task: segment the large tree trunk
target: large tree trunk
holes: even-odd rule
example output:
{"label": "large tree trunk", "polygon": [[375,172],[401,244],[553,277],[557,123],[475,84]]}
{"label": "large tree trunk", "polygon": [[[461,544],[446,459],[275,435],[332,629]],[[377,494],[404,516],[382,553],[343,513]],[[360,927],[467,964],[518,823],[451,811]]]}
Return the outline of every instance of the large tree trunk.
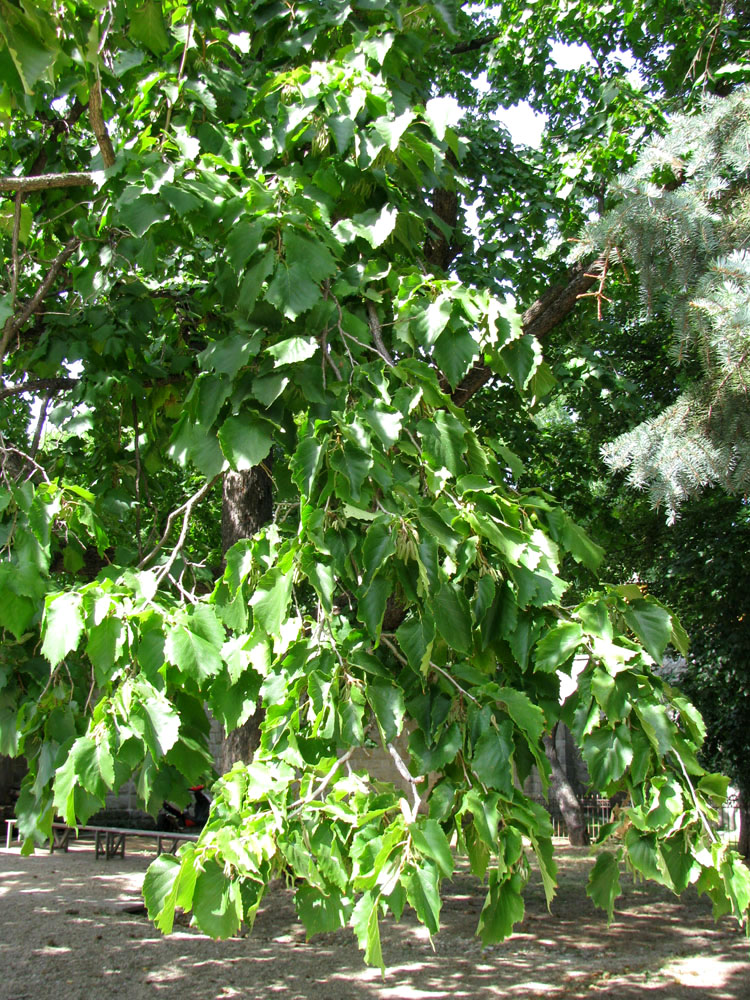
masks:
{"label": "large tree trunk", "polygon": [[590,840],[582,807],[574,790],[559,760],[555,744],[555,735],[558,727],[555,725],[551,735],[544,735],[544,743],[545,751],[551,767],[551,787],[558,803],[567,828],[570,843],[575,846],[586,846],[590,844]]}
{"label": "large tree trunk", "polygon": [[[270,455],[264,464],[242,472],[225,472],[223,484],[222,519],[222,546],[224,553],[240,539],[251,537],[273,517],[273,497],[272,482],[269,472],[271,460]],[[238,761],[249,761],[259,744],[261,715],[259,705],[255,714],[246,723],[229,733],[223,740],[220,765],[222,773],[226,773]]]}
{"label": "large tree trunk", "polygon": [[745,858],[750,861],[750,793],[741,789],[739,796],[739,819],[738,852]]}

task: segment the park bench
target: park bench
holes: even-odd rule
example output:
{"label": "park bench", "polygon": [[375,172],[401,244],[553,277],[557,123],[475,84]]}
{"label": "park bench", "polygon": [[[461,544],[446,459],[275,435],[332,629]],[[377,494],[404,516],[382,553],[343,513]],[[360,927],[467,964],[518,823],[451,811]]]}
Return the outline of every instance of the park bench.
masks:
{"label": "park bench", "polygon": [[[156,853],[174,853],[181,842],[197,840],[197,834],[155,830],[148,830],[84,825],[76,829],[64,823],[54,822],[52,826],[52,836],[49,843],[50,853],[59,850],[67,851],[71,838],[84,839],[89,836],[93,837],[96,858],[102,857],[109,859],[117,856],[124,857],[127,838],[144,838],[156,841]],[[6,848],[10,848],[16,822],[15,818],[6,819]]]}

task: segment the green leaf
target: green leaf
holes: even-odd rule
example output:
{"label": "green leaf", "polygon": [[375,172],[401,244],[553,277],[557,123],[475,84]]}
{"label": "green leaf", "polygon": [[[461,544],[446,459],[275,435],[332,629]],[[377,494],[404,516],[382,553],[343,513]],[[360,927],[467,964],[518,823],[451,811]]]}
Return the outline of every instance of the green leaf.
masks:
{"label": "green leaf", "polygon": [[371,637],[376,641],[379,637],[385,611],[387,600],[392,591],[392,584],[388,579],[376,576],[365,593],[358,596],[357,618],[366,626]]}
{"label": "green leaf", "polygon": [[193,912],[198,926],[212,938],[227,939],[237,932],[243,916],[239,883],[230,881],[225,875],[222,867],[215,861],[211,859],[205,862],[203,869],[197,876],[193,898]]}
{"label": "green leaf", "polygon": [[627,831],[624,841],[630,862],[637,871],[647,878],[652,879],[660,883],[664,884],[666,880],[660,864],[661,858],[656,836],[652,834],[642,835],[634,826]]}
{"label": "green leaf", "polygon": [[69,826],[77,826],[77,819],[75,809],[75,787],[77,783],[77,777],[75,767],[75,761],[69,754],[64,763],[55,773],[53,789],[54,793],[53,802],[55,810]]}
{"label": "green leaf", "polygon": [[408,110],[394,119],[379,118],[373,125],[373,129],[387,144],[391,152],[396,150],[403,134],[416,116],[413,111]]}
{"label": "green leaf", "polygon": [[543,710],[536,705],[522,692],[506,687],[501,687],[496,694],[497,701],[504,704],[511,718],[524,733],[530,745],[534,748],[538,745],[545,727],[545,720]]}
{"label": "green leaf", "polygon": [[0,595],[0,626],[8,629],[18,640],[26,632],[37,611],[37,603],[26,597],[20,596],[8,589],[3,589]]}
{"label": "green leaf", "polygon": [[351,118],[347,118],[335,116],[332,116],[326,119],[326,124],[333,137],[339,154],[346,152],[355,134],[355,123]]}
{"label": "green leaf", "polygon": [[296,336],[281,341],[267,348],[267,353],[276,359],[276,366],[300,363],[314,356],[319,347],[315,337],[304,337]]}
{"label": "green leaf", "polygon": [[448,840],[439,823],[432,819],[421,819],[417,822],[412,824],[408,828],[414,846],[420,853],[436,862],[441,874],[448,877],[453,874],[454,866],[453,858]]}
{"label": "green leaf", "polygon": [[144,194],[131,201],[120,205],[118,215],[118,222],[128,229],[138,238],[142,238],[151,227],[157,223],[166,221],[170,215],[170,208],[156,197],[148,194]]}
{"label": "green leaf", "polygon": [[294,896],[296,910],[305,928],[308,941],[314,934],[334,932],[345,926],[350,918],[352,910],[351,903],[332,887],[327,893],[313,886],[305,885],[298,888]]}
{"label": "green leaf", "polygon": [[296,450],[290,466],[293,478],[301,492],[306,496],[310,496],[313,484],[319,471],[324,454],[327,437],[321,440],[312,437],[302,440]]}
{"label": "green leaf", "polygon": [[277,266],[273,277],[266,292],[266,299],[273,305],[287,318],[293,320],[313,307],[321,297],[320,285],[309,277],[304,266],[297,264],[290,266],[282,260]]}
{"label": "green leaf", "polygon": [[379,726],[386,742],[391,742],[401,733],[405,711],[403,690],[399,687],[381,680],[375,680],[367,684],[366,691],[366,697],[374,713]]}
{"label": "green leaf", "polygon": [[398,629],[396,634],[399,645],[405,654],[411,668],[417,673],[423,673],[427,668],[435,636],[434,622],[424,623],[417,618],[409,618]]}
{"label": "green leaf", "polygon": [[374,576],[384,565],[387,561],[396,551],[396,545],[393,528],[390,523],[381,520],[374,523],[368,529],[362,546],[363,566],[363,583],[367,587]]}
{"label": "green leaf", "polygon": [[235,333],[216,341],[212,342],[197,355],[197,359],[201,367],[206,370],[235,377],[239,370],[247,364],[250,358],[255,356],[258,352],[261,340],[257,337],[249,337],[243,334]]}
{"label": "green leaf", "polygon": [[74,761],[74,766],[80,785],[93,795],[103,799],[107,791],[113,788],[115,779],[114,770],[114,761],[108,741],[103,739],[96,740],[85,736],[77,739],[70,751]]}
{"label": "green leaf", "polygon": [[317,284],[334,275],[337,269],[337,264],[331,253],[325,245],[319,241],[311,239],[295,230],[290,229],[285,232],[283,239],[288,264],[297,266],[309,279]]}
{"label": "green leaf", "polygon": [[143,44],[156,55],[163,53],[169,46],[169,39],[166,32],[161,3],[157,0],[147,0],[141,6],[134,9],[130,12],[130,20],[129,35],[135,41]]}
{"label": "green leaf", "polygon": [[273,444],[273,425],[252,413],[227,418],[219,430],[218,434],[222,449],[233,468],[239,471],[245,471],[259,465],[267,459]]}
{"label": "green leaf", "polygon": [[219,645],[192,629],[189,620],[183,622],[168,629],[165,646],[165,658],[186,675],[200,681],[215,675],[222,669],[222,663]]}
{"label": "green leaf", "polygon": [[356,935],[360,949],[364,950],[364,959],[367,964],[377,966],[384,974],[385,968],[383,961],[378,922],[378,907],[380,895],[369,889],[358,901],[353,911],[351,920],[353,929]]}
{"label": "green leaf", "polygon": [[471,611],[465,596],[453,583],[445,582],[431,602],[431,606],[437,628],[441,635],[452,648],[461,653],[469,655],[473,648]]}
{"label": "green leaf", "polygon": [[479,354],[479,347],[471,333],[464,328],[457,331],[449,329],[444,330],[435,343],[433,350],[433,356],[440,369],[445,375],[454,390]]}
{"label": "green leaf", "polygon": [[34,84],[45,74],[55,61],[59,51],[58,47],[53,48],[40,38],[31,19],[27,17],[16,7],[4,1],[0,6],[0,30],[17,71],[27,94],[34,94]]}
{"label": "green leaf", "polygon": [[562,622],[551,629],[540,639],[535,648],[535,670],[551,673],[568,660],[582,643],[583,633],[581,626],[575,622]]}
{"label": "green leaf", "polygon": [[429,860],[420,865],[415,865],[414,869],[405,879],[406,884],[407,898],[410,904],[414,909],[420,922],[426,927],[431,936],[438,933],[441,904],[439,885],[439,871],[437,866],[433,861]]}
{"label": "green leaf", "polygon": [[541,347],[535,337],[527,335],[506,345],[501,351],[500,358],[508,373],[513,379],[519,391],[525,390],[542,359]]}
{"label": "green leaf", "polygon": [[273,270],[276,260],[276,255],[274,251],[269,249],[263,256],[246,271],[243,277],[237,302],[237,307],[242,315],[249,317],[252,312],[264,281]]}
{"label": "green leaf", "polygon": [[420,774],[428,774],[441,771],[445,766],[453,761],[463,746],[463,739],[461,730],[458,724],[454,722],[442,732],[434,745],[427,746],[424,733],[418,729],[412,732],[409,741],[409,750],[418,767]]}
{"label": "green leaf", "polygon": [[582,752],[588,768],[591,779],[596,788],[604,789],[612,782],[620,779],[633,760],[634,755],[629,729],[624,725],[618,725],[615,730],[602,726],[584,738]]}
{"label": "green leaf", "polygon": [[[168,934],[171,929],[174,913],[175,899],[171,898],[180,870],[180,860],[168,854],[161,854],[150,864],[143,882],[142,893],[147,909],[149,918],[156,923],[158,917],[163,931]],[[167,923],[166,930],[163,925]]]}
{"label": "green leaf", "polygon": [[255,219],[251,222],[244,220],[237,223],[233,226],[226,243],[227,256],[235,271],[240,275],[247,263],[256,252],[266,227],[266,221],[262,219]]}
{"label": "green leaf", "polygon": [[72,592],[52,595],[47,597],[42,629],[44,638],[41,650],[53,667],[57,666],[66,655],[77,648],[84,626],[82,611],[82,598],[80,594]]}
{"label": "green leaf", "polygon": [[636,702],[635,709],[637,715],[649,740],[658,751],[660,756],[664,756],[674,748],[674,736],[676,732],[676,728],[669,718],[665,706],[654,703],[642,702]]}
{"label": "green leaf", "polygon": [[335,236],[344,243],[352,242],[357,236],[364,238],[374,250],[383,244],[395,228],[398,215],[398,209],[387,204],[379,211],[371,209],[359,214],[355,214],[351,219],[345,219],[336,224],[333,231]]}
{"label": "green leaf", "polygon": [[17,717],[17,712],[8,708],[0,708],[0,754],[11,757],[15,756],[17,752],[18,742]]}
{"label": "green leaf", "polygon": [[164,694],[156,689],[143,678],[134,683],[133,690],[138,700],[134,703],[129,720],[131,727],[142,736],[155,760],[163,756],[174,746],[178,738],[180,729],[180,717]]}
{"label": "green leaf", "polygon": [[511,759],[513,752],[513,726],[509,720],[487,729],[476,742],[472,759],[472,768],[482,783],[488,787],[511,794],[513,771]]}
{"label": "green leaf", "polygon": [[432,349],[445,329],[453,311],[454,301],[446,295],[441,295],[425,308],[420,310],[412,320],[411,324],[415,337],[420,345],[427,349]]}
{"label": "green leaf", "polygon": [[285,621],[292,588],[292,573],[275,566],[261,578],[250,601],[256,619],[267,634],[276,637],[280,636],[281,625]]}
{"label": "green leaf", "polygon": [[614,903],[621,893],[619,858],[608,852],[601,852],[598,857],[595,864],[590,873],[586,890],[586,894],[591,898],[594,904],[607,912],[608,924],[612,921],[614,913]]}
{"label": "green leaf", "polygon": [[666,609],[654,603],[644,600],[635,600],[630,602],[624,617],[626,622],[641,641],[648,652],[659,665],[661,663],[664,653],[672,635],[672,617]]}
{"label": "green leaf", "polygon": [[490,874],[489,890],[480,917],[478,929],[483,946],[500,943],[512,934],[514,925],[522,920],[524,915],[524,903],[521,895],[522,881],[520,875],[514,874],[503,880],[495,871]]}

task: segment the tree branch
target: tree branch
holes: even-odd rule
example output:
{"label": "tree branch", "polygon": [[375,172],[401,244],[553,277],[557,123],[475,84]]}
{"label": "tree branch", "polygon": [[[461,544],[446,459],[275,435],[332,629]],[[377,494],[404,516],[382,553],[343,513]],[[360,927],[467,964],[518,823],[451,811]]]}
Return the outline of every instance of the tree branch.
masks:
{"label": "tree branch", "polygon": [[[522,317],[523,334],[529,334],[539,339],[562,322],[575,307],[580,297],[586,294],[594,283],[598,280],[605,263],[605,259],[599,259],[588,265],[578,264],[572,269],[567,284],[553,286],[526,310]],[[452,400],[455,405],[462,406],[481,388],[490,380],[494,373],[490,367],[478,362],[464,377],[452,395]]]}
{"label": "tree branch", "polygon": [[79,238],[72,238],[65,246],[63,250],[53,262],[41,283],[32,297],[17,314],[7,319],[0,342],[0,363],[5,356],[8,345],[13,337],[25,323],[40,307],[45,297],[51,288],[64,265],[80,245]]}
{"label": "tree branch", "polygon": [[100,151],[104,165],[107,169],[115,164],[115,152],[104,122],[102,111],[102,105],[101,82],[98,76],[90,90],[89,101],[89,117]]}
{"label": "tree branch", "polygon": [[163,576],[169,571],[184,542],[187,532],[190,516],[194,507],[209,491],[220,477],[221,473],[208,481],[182,505],[169,514],[163,535],[155,547],[139,563],[137,568],[142,569],[152,560],[165,545],[171,532],[174,523],[179,515],[183,514],[183,524],[178,542],[165,566],[159,568]]}
{"label": "tree branch", "polygon": [[17,385],[0,388],[0,400],[25,393],[36,393],[40,391],[50,392],[57,391],[62,391],[74,388],[80,383],[80,379],[74,379],[63,377],[36,380]]}
{"label": "tree branch", "polygon": [[71,172],[69,173],[39,174],[32,176],[0,176],[0,192],[17,191],[25,192],[45,189],[80,186],[89,186],[95,183],[93,174],[88,172]]}
{"label": "tree branch", "polygon": [[482,36],[477,37],[464,42],[460,42],[449,51],[449,55],[457,55],[478,50],[484,48],[501,36],[502,32],[498,31]]}

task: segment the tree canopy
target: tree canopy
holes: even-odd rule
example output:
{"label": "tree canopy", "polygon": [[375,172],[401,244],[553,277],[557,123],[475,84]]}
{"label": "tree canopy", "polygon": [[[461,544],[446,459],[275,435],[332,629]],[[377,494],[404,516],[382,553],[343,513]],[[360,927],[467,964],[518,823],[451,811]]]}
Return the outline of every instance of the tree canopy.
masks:
{"label": "tree canopy", "polygon": [[[541,398],[554,381],[537,340],[588,294],[601,271],[582,266],[548,290],[562,257],[553,240],[573,233],[621,165],[631,165],[654,112],[650,99],[610,98],[612,131],[601,144],[592,91],[574,112],[575,78],[542,83],[550,41],[586,41],[600,65],[586,85],[608,87],[624,39],[660,88],[671,63],[656,53],[674,27],[615,27],[616,13],[587,4],[581,37],[574,18],[550,3],[551,31],[512,4],[470,16],[450,3],[409,4],[391,0],[211,3],[12,4],[0,3],[3,130],[0,228],[9,265],[2,307],[2,389],[0,752],[25,755],[30,767],[16,811],[27,851],[49,832],[55,814],[80,824],[132,775],[144,806],[153,811],[211,773],[206,708],[231,732],[263,707],[258,750],[214,783],[211,816],[198,842],[152,864],[144,888],[150,915],[168,932],[177,907],[191,909],[200,928],[220,938],[251,922],[270,879],[283,870],[294,875],[296,908],[309,933],[351,925],[369,962],[382,964],[377,920],[411,905],[431,934],[439,927],[440,883],[453,872],[453,842],[488,886],[478,930],[485,945],[501,940],[521,918],[531,850],[551,900],[556,880],[549,817],[520,787],[534,766],[549,781],[542,736],[564,720],[580,744],[595,788],[624,794],[624,805],[602,833],[588,893],[612,915],[621,863],[680,892],[691,882],[743,921],[750,901],[748,872],[711,829],[728,780],[706,772],[696,757],[705,731],[698,713],[654,671],[669,643],[684,651],[685,635],[673,614],[637,586],[599,583],[600,548],[544,490],[520,488],[518,462],[492,421],[470,420],[464,405],[491,380],[514,411]],[[547,169],[533,153],[516,150],[503,166],[486,106],[476,96],[462,136],[449,95],[467,95],[484,53],[495,101],[545,95],[552,124],[581,143]],[[273,482],[274,517],[268,524],[222,551],[220,506],[254,503],[251,470]],[[378,743],[395,761],[404,789],[351,769],[352,750]],[[460,224],[472,190],[482,191],[484,246],[477,249]],[[734,51],[721,15],[704,41],[705,65]],[[533,205],[538,234],[528,245],[520,236],[523,213]],[[233,474],[248,486],[239,502],[220,487]],[[687,18],[677,71],[699,22]],[[490,267],[501,231],[509,251]],[[512,286],[526,313],[499,297]]]}

